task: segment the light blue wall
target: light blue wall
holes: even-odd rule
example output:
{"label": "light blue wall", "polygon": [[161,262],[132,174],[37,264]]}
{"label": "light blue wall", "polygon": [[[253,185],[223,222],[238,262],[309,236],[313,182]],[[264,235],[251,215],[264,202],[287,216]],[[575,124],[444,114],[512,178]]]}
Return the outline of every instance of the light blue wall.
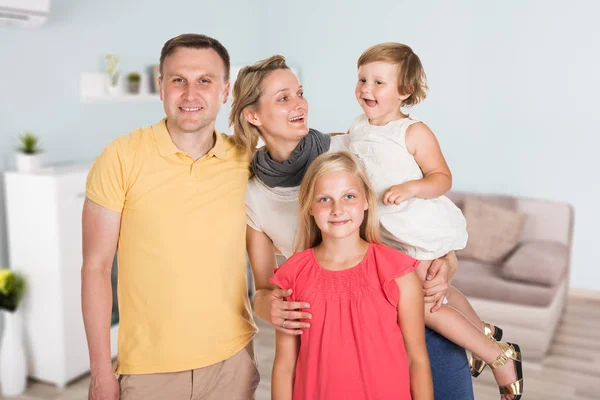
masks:
{"label": "light blue wall", "polygon": [[306,0],[296,13],[286,2],[269,0],[268,20],[279,22],[268,26],[267,54],[280,53],[302,68],[302,77],[311,108],[309,125],[327,131],[345,131],[360,110],[353,96],[357,58],[367,46],[386,41],[399,41],[409,44],[420,55],[429,79],[430,91],[424,103],[414,108],[412,114],[426,121],[437,135],[453,172],[455,189],[482,192],[504,193],[568,201],[576,208],[575,244],[573,258],[572,287],[600,291],[600,268],[596,265],[597,227],[600,222],[600,184],[598,159],[600,115],[597,111],[600,88],[600,54],[598,50],[600,31],[596,16],[600,14],[600,5],[592,0],[572,2],[567,8],[564,2],[555,0],[486,2],[476,1],[330,1]]}

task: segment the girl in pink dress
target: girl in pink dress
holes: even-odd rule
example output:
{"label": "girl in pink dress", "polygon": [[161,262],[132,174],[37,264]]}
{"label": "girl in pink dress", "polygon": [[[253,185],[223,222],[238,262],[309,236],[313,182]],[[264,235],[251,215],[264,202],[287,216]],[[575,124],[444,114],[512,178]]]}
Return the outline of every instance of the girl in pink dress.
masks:
{"label": "girl in pink dress", "polygon": [[301,335],[289,335],[276,331],[276,352],[272,376],[272,400],[378,400],[382,399],[409,400],[434,399],[430,367],[425,342],[422,287],[414,270],[419,262],[401,252],[381,245],[376,208],[376,199],[363,166],[353,154],[346,152],[321,154],[309,167],[300,187],[298,236],[296,242],[297,252],[278,269],[271,281],[283,289],[292,288],[291,300],[311,303],[310,329],[303,329]]}

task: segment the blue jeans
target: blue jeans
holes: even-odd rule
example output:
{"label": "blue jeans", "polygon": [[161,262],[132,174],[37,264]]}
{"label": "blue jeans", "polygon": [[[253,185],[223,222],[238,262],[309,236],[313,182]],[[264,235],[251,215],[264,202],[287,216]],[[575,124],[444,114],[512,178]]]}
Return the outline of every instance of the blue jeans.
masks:
{"label": "blue jeans", "polygon": [[474,400],[472,382],[465,350],[457,345],[451,342],[431,329],[426,328],[426,344],[429,355],[433,379],[434,395],[434,400]]}

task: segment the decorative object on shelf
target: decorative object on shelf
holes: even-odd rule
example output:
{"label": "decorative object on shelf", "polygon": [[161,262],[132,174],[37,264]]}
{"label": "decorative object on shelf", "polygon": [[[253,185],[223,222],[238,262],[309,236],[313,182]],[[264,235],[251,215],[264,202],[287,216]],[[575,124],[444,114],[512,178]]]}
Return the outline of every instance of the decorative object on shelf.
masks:
{"label": "decorative object on shelf", "polygon": [[4,320],[4,332],[0,345],[0,385],[3,396],[14,396],[24,393],[26,386],[27,370],[24,344],[23,341],[23,320],[20,312],[18,308],[19,303],[25,291],[25,279],[20,275],[9,269],[0,269],[0,310]]}
{"label": "decorative object on shelf", "polygon": [[119,90],[119,79],[120,75],[119,66],[119,57],[113,54],[107,54],[105,57],[106,66],[106,70],[108,77],[107,93],[111,94],[116,94]]}
{"label": "decorative object on shelf", "polygon": [[[114,94],[109,94],[106,89],[107,85],[107,77],[106,73],[84,73],[81,74],[80,87],[80,99],[82,103],[87,104],[109,102],[107,103],[126,102],[160,102],[160,98],[158,94],[153,93],[149,93],[150,87],[145,81],[146,75],[142,75],[142,79],[140,85],[140,92],[136,95],[129,94],[124,86],[120,82],[118,90]],[[120,81],[126,81],[126,76],[124,78]]]}
{"label": "decorative object on shelf", "polygon": [[135,72],[130,72],[127,77],[128,85],[128,92],[132,94],[139,94],[140,90],[141,75],[139,73]]}
{"label": "decorative object on shelf", "polygon": [[155,93],[159,93],[160,89],[158,84],[158,80],[160,76],[159,64],[155,64],[151,66],[152,87],[152,92]]}
{"label": "decorative object on shelf", "polygon": [[42,150],[39,146],[39,140],[37,136],[30,132],[26,132],[19,137],[19,144],[17,148],[17,152],[15,155],[16,165],[16,169],[21,172],[32,172],[41,168],[42,166]]}

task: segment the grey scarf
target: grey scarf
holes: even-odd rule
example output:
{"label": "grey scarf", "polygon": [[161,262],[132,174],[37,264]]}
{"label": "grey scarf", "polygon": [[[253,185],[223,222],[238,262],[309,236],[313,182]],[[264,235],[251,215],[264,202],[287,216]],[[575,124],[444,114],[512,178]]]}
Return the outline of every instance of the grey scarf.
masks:
{"label": "grey scarf", "polygon": [[306,171],[311,162],[321,154],[329,150],[331,141],[331,137],[313,129],[309,129],[308,133],[300,142],[288,160],[280,163],[272,159],[265,147],[262,148],[255,153],[252,162],[252,168],[253,172],[263,183],[269,187],[294,187],[300,185]]}

